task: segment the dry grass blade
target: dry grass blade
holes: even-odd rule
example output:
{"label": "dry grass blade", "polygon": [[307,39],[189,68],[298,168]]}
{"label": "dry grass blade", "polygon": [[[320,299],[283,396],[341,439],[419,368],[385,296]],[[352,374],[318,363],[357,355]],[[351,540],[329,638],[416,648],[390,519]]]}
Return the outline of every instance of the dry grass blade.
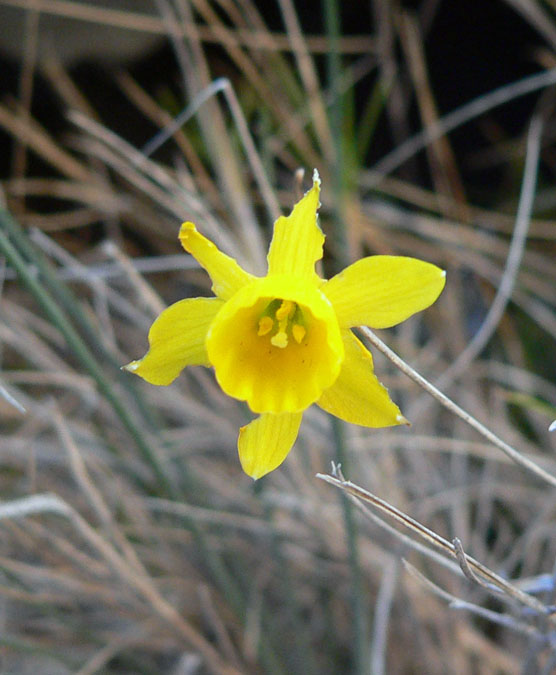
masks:
{"label": "dry grass blade", "polygon": [[329,475],[317,474],[318,478],[341,489],[357,500],[370,504],[398,522],[428,543],[441,551],[458,559],[458,554],[469,568],[483,580],[494,586],[505,594],[509,599],[516,600],[541,616],[546,616],[549,622],[556,625],[556,617],[549,617],[550,609],[544,605],[531,595],[525,593],[470,556],[464,553],[453,544],[387,502],[351,482]]}
{"label": "dry grass blade", "polygon": [[73,179],[81,181],[85,183],[94,182],[94,178],[84,166],[63,149],[36,123],[10,111],[6,106],[0,106],[0,125],[7,131],[43,158],[62,173]]}
{"label": "dry grass blade", "polygon": [[433,593],[449,603],[451,608],[460,610],[461,609],[470,611],[494,623],[496,623],[530,636],[534,636],[535,632],[535,628],[521,621],[517,620],[512,615],[497,613],[474,604],[467,602],[448,593],[433,583],[406,560],[403,560],[404,567],[419,583]]}
{"label": "dry grass blade", "polygon": [[[283,0],[273,6],[253,0],[102,0],[0,0],[0,12],[21,18],[21,64],[4,64],[0,105],[1,140],[6,142],[0,190],[1,293],[0,314],[0,478],[2,665],[7,672],[122,675],[208,672],[283,675],[334,675],[338,673],[547,673],[554,669],[556,465],[549,428],[556,415],[554,266],[555,224],[553,87],[555,69],[519,77],[555,62],[538,36],[555,33],[554,4],[529,0],[474,6],[429,2],[413,15],[386,0],[357,5],[326,0],[321,17],[304,4]],[[251,272],[263,272],[272,222],[304,194],[315,166],[323,178],[319,222],[327,240],[322,276],[369,254],[409,255],[446,268],[447,284],[436,304],[388,332],[387,345],[368,330],[377,376],[413,427],[374,429],[350,425],[341,433],[318,405],[306,410],[296,447],[281,467],[253,485],[237,460],[237,431],[254,417],[241,402],[223,395],[211,370],[190,367],[169,387],[153,387],[119,369],[146,351],[150,324],[163,308],[185,298],[210,295],[210,278],[178,244],[179,226],[186,219]],[[473,67],[482,36],[475,30],[483,13],[509,12],[513,21],[489,22],[488,53]],[[76,64],[68,44],[84,33],[95,62]],[[323,474],[340,447],[353,483]],[[122,45],[130,38],[154,47],[137,61],[125,62]],[[521,30],[511,41],[516,70],[506,70],[511,25]],[[452,373],[448,390],[430,384],[442,373]],[[46,35],[55,25],[63,26],[46,55]],[[404,555],[424,572],[405,566],[417,584],[400,571]],[[468,18],[473,50],[462,49]],[[504,25],[503,47],[495,45],[497,25]],[[101,34],[116,36],[109,55]],[[488,80],[490,63],[503,80]],[[321,21],[326,33],[306,33]]]}
{"label": "dry grass blade", "polygon": [[538,164],[540,156],[543,122],[541,116],[535,116],[531,122],[527,138],[526,160],[522,187],[514,231],[509,249],[505,267],[496,295],[488,312],[480,328],[464,350],[450,367],[441,377],[438,382],[438,387],[443,388],[452,380],[467,369],[475,357],[479,355],[494,333],[504,313],[513,291],[525,248],[533,206],[537,177]]}
{"label": "dry grass blade", "polygon": [[[91,6],[90,3],[76,2],[69,0],[1,0],[0,4],[23,9],[32,9],[42,13],[60,16],[86,22],[116,27],[123,30],[149,33],[166,36],[168,28],[162,18],[133,11],[123,11],[106,7]],[[230,30],[223,34],[211,25],[199,25],[183,24],[179,30],[181,37],[193,38],[200,37],[204,41],[233,47],[246,46],[256,50],[273,51],[291,51],[291,42],[289,37],[281,33],[272,33],[267,30]],[[350,54],[366,53],[373,50],[374,40],[368,35],[342,36],[339,46],[342,53]],[[309,50],[314,53],[326,53],[328,49],[326,37],[319,35],[306,35]]]}
{"label": "dry grass blade", "polygon": [[556,83],[556,70],[550,70],[523,79],[495,90],[465,105],[442,118],[434,125],[417,134],[412,138],[402,144],[382,159],[373,167],[368,179],[375,184],[379,183],[382,177],[392,172],[407,160],[434,140],[446,134],[473,119],[496,107],[540,89],[548,87]]}
{"label": "dry grass blade", "polygon": [[556,486],[556,477],[550,474],[529,458],[518,451],[500,438],[472,415],[461,408],[407,364],[397,355],[367,327],[362,327],[361,330],[371,343],[391,360],[397,367],[449,410],[475,429],[488,440],[508,455],[512,460],[552,486]]}
{"label": "dry grass blade", "polygon": [[223,662],[221,657],[205,638],[185,620],[167,600],[163,598],[149,577],[131,567],[128,562],[71,507],[55,495],[38,495],[33,497],[6,504],[0,505],[0,518],[18,518],[38,513],[53,512],[68,518],[78,532],[102,557],[117,574],[125,584],[133,588],[142,595],[156,615],[163,619],[180,635],[203,655],[212,672],[222,675],[232,675],[241,672]]}

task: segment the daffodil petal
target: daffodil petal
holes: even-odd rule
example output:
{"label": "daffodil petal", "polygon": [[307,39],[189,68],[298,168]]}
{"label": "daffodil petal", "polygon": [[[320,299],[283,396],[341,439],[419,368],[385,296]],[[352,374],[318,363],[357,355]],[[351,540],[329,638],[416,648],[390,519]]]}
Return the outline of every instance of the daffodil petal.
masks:
{"label": "daffodil petal", "polygon": [[260,478],[278,467],[284,460],[290,451],[297,437],[302,417],[302,412],[277,414],[267,413],[263,414],[249,424],[241,428],[238,441],[239,458],[244,472],[254,479]]}
{"label": "daffodil petal", "polygon": [[323,252],[324,235],[317,223],[317,210],[319,206],[320,180],[316,171],[313,178],[313,186],[294,207],[292,212],[288,217],[282,216],[275,222],[273,238],[269,250],[267,258],[269,275],[279,274],[303,277],[312,280],[316,279],[315,263],[322,258]]}
{"label": "daffodil petal", "polygon": [[184,222],[181,227],[179,235],[180,242],[185,250],[194,256],[199,263],[209,274],[213,282],[212,290],[221,299],[227,300],[239,289],[252,281],[255,277],[244,270],[240,266],[234,259],[220,251],[215,244],[198,232],[194,224],[190,222]]}
{"label": "daffodil petal", "polygon": [[216,298],[195,298],[182,300],[166,308],[154,322],[149,331],[149,350],[143,358],[127,364],[124,369],[137,374],[148,382],[155,385],[169,385],[187,365],[210,365],[205,348],[205,341],[208,330],[214,318],[224,303]]}
{"label": "daffodil petal", "polygon": [[409,257],[376,255],[364,258],[354,263],[325,283],[320,288],[334,307],[340,326],[347,327],[366,325],[375,328],[385,328],[393,326],[431,305],[438,297],[445,285],[445,272],[432,264]]}
{"label": "daffodil petal", "polygon": [[349,331],[343,331],[342,335],[344,342],[345,356],[340,373],[333,385],[324,391],[317,404],[326,411],[350,423],[376,428],[391,426],[408,423],[401,413],[399,409],[391,400],[386,389],[378,380],[374,373],[372,356],[362,343]]}

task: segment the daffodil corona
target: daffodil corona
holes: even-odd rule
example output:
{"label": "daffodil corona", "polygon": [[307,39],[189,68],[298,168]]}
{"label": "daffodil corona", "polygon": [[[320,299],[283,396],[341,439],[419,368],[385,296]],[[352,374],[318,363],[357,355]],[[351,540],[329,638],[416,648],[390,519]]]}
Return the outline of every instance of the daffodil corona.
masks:
{"label": "daffodil corona", "polygon": [[350,329],[361,324],[380,329],[393,326],[433,303],[444,287],[445,273],[433,264],[407,257],[373,255],[359,260],[329,280],[322,279],[315,270],[315,263],[322,258],[324,237],[317,223],[320,183],[316,170],[312,187],[295,206],[290,216],[277,219],[268,255],[268,274],[261,278],[250,275],[187,222],[182,225],[179,236],[182,245],[209,272],[216,297],[185,299],[170,306],[155,320],[149,332],[149,350],[143,358],[124,367],[155,385],[169,385],[187,365],[212,366],[221,389],[230,396],[245,402],[258,417],[240,430],[238,445],[240,461],[245,472],[256,479],[280,466],[295,442],[304,410],[314,403],[345,421],[369,427],[384,427],[407,423],[374,374],[372,356]]}

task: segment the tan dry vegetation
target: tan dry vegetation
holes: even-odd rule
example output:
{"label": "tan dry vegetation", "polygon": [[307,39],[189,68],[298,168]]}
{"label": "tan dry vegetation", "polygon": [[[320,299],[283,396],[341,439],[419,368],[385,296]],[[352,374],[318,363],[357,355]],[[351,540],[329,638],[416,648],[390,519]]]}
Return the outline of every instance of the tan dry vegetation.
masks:
{"label": "tan dry vegetation", "polygon": [[[0,557],[1,667],[5,672],[30,673],[484,673],[553,672],[556,458],[548,427],[554,416],[555,254],[553,209],[534,210],[533,197],[551,204],[554,188],[536,179],[541,156],[553,170],[553,106],[549,96],[541,97],[530,126],[517,137],[493,143],[489,155],[475,160],[519,167],[520,182],[504,204],[495,194],[487,208],[470,203],[447,132],[506,100],[507,106],[527,88],[543,91],[556,80],[552,69],[444,118],[438,115],[427,71],[421,20],[377,0],[375,34],[340,35],[304,35],[292,0],[278,2],[285,31],[270,31],[252,1],[162,1],[150,15],[60,0],[0,1],[0,5],[28,13],[18,96],[0,100],[0,125],[12,140],[12,168],[1,184],[3,202],[14,216],[1,212],[0,247],[4,258],[0,326],[2,348]],[[296,170],[318,168],[323,180],[321,222],[329,237],[330,264],[370,253],[412,254],[448,269],[448,285],[436,306],[379,337],[404,359],[401,369],[374,347],[376,371],[413,425],[410,429],[373,430],[335,426],[321,410],[308,411],[296,449],[281,468],[256,485],[242,473],[236,455],[237,428],[250,417],[244,406],[223,396],[207,370],[191,369],[169,388],[150,387],[118,369],[144,351],[149,324],[163,307],[181,297],[210,292],[208,279],[177,245],[178,224],[189,219],[250,270],[263,270],[268,230],[277,213],[288,210],[305,184]],[[161,36],[174,48],[186,116],[172,129],[173,114],[125,68],[107,71],[134,114],[144,115],[146,140],[153,127],[169,130],[169,141],[150,158],[112,130],[57,56],[37,49],[41,26],[38,14],[64,17],[79,24]],[[376,112],[392,122],[402,142],[372,167],[356,153],[362,129],[337,125],[344,97],[374,73]],[[54,133],[30,112],[36,73],[46,79],[69,116],[64,133]],[[532,27],[556,27],[551,7],[530,0],[513,4]],[[402,178],[394,170],[424,148],[430,189],[414,173]],[[466,414],[422,390],[407,364],[440,387]],[[411,137],[407,106],[414,93],[423,133]],[[318,479],[338,458],[338,443],[344,448],[344,477]],[[343,67],[326,83],[321,71],[336,58]],[[233,79],[217,79],[214,69],[224,59]],[[354,499],[343,500],[330,482]],[[555,65],[546,52],[541,63]]]}

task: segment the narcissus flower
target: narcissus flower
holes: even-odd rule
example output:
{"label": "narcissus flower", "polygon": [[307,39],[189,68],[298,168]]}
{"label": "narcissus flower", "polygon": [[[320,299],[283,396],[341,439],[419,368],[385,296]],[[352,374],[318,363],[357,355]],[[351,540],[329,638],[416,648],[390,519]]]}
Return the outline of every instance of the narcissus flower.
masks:
{"label": "narcissus flower", "polygon": [[296,440],[304,410],[314,403],[345,421],[368,427],[384,427],[408,423],[374,374],[372,355],[350,330],[354,326],[367,325],[374,328],[390,328],[433,303],[444,287],[445,273],[433,264],[407,257],[377,255],[363,258],[329,280],[322,279],[315,270],[315,263],[322,258],[324,236],[317,223],[320,181],[315,171],[313,185],[288,216],[277,219],[268,255],[268,274],[262,278],[251,275],[199,233],[191,222],[183,223],[179,235],[182,245],[209,273],[215,298],[182,299],[162,312],[149,330],[149,350],[144,357],[124,367],[155,385],[169,385],[187,365],[213,366],[218,384],[227,395],[246,402],[258,418],[240,429],[238,444],[240,461],[245,472],[256,479],[277,468],[283,462]]}

